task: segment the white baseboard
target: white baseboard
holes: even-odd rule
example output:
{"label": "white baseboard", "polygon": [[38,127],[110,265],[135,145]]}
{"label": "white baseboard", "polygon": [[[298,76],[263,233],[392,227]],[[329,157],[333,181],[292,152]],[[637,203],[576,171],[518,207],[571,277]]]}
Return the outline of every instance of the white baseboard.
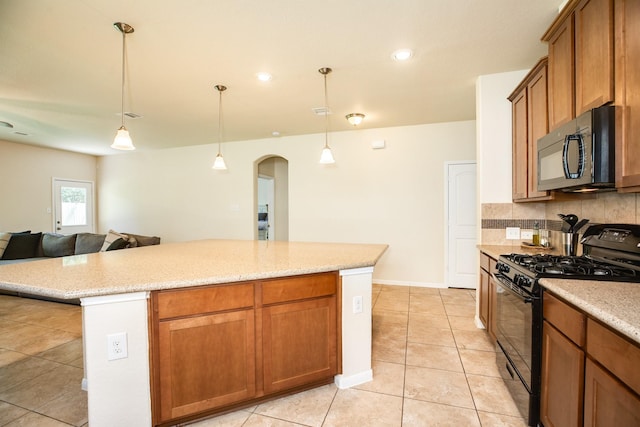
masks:
{"label": "white baseboard", "polygon": [[373,284],[391,285],[404,286],[420,287],[429,288],[447,288],[447,286],[443,283],[417,282],[406,281],[384,280],[379,280],[374,278],[372,281]]}
{"label": "white baseboard", "polygon": [[335,375],[334,381],[337,387],[341,389],[345,389],[365,383],[373,380],[373,373],[371,369],[366,371],[353,375],[347,377],[343,375]]}
{"label": "white baseboard", "polygon": [[485,326],[477,315],[474,318],[474,322],[477,328],[482,329],[486,329]]}

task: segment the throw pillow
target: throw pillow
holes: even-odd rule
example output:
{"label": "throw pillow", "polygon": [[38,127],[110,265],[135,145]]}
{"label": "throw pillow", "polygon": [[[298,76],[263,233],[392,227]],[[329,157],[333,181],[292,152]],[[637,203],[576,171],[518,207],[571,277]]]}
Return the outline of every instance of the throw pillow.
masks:
{"label": "throw pillow", "polygon": [[110,244],[106,251],[109,251],[123,249],[128,247],[128,241],[122,238],[118,238]]}
{"label": "throw pillow", "polygon": [[7,232],[0,232],[0,258],[2,257],[7,246],[10,238],[11,238],[11,233]]}
{"label": "throw pillow", "polygon": [[42,233],[27,234],[21,233],[12,234],[5,250],[2,256],[2,259],[10,260],[31,258],[35,257],[39,246]]}
{"label": "throw pillow", "polygon": [[102,252],[107,251],[111,244],[115,242],[117,239],[122,238],[126,243],[128,240],[128,236],[124,234],[120,233],[117,232],[113,230],[109,230],[100,251]]}
{"label": "throw pillow", "polygon": [[75,249],[75,255],[84,254],[100,252],[105,240],[106,236],[105,234],[83,233],[79,233],[76,238]]}
{"label": "throw pillow", "polygon": [[135,238],[138,247],[143,246],[156,245],[160,244],[160,242],[161,238],[156,236],[147,236],[139,235],[128,233],[126,233],[127,236]]}
{"label": "throw pillow", "polygon": [[42,238],[42,243],[43,255],[46,257],[58,257],[74,255],[76,240],[76,234],[68,235],[64,235],[49,233],[45,233]]}

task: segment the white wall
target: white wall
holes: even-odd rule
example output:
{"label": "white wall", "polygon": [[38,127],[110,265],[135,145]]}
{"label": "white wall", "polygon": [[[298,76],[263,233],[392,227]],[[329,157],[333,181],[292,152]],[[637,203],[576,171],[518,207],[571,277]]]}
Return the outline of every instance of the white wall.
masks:
{"label": "white wall", "polygon": [[[289,240],[367,243],[385,243],[391,245],[375,270],[375,280],[382,283],[423,284],[442,284],[444,280],[444,162],[458,160],[475,160],[475,121],[460,122],[330,133],[330,143],[336,159],[336,165],[327,166],[317,163],[324,140],[322,135],[306,135],[229,143],[223,144],[223,154],[229,170],[224,172],[210,170],[217,147],[208,145],[109,156],[99,159],[99,229],[104,232],[110,228],[140,234],[160,235],[164,242],[209,238],[252,239],[254,226],[254,161],[267,155],[280,155],[289,161]],[[386,140],[386,149],[371,150],[371,140]]]}
{"label": "white wall", "polygon": [[476,82],[476,111],[478,182],[478,203],[512,203],[512,118],[511,103],[507,98],[527,74],[528,70],[518,71],[479,76]]}
{"label": "white wall", "polygon": [[97,158],[93,156],[14,143],[0,140],[0,159],[2,163],[0,167],[0,198],[2,207],[0,211],[0,231],[17,231],[29,229],[35,232],[53,232],[53,226],[52,213],[48,212],[49,207],[53,212],[52,189],[52,178],[63,178],[75,180],[96,181],[96,172]]}

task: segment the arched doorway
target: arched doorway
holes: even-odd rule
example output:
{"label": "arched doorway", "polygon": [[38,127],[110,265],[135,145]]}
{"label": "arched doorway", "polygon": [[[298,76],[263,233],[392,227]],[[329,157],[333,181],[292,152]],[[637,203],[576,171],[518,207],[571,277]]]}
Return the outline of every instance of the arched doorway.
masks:
{"label": "arched doorway", "polygon": [[288,162],[285,158],[278,156],[266,156],[256,160],[255,177],[255,214],[256,222],[254,228],[254,235],[256,240],[272,240],[289,241],[288,172]]}

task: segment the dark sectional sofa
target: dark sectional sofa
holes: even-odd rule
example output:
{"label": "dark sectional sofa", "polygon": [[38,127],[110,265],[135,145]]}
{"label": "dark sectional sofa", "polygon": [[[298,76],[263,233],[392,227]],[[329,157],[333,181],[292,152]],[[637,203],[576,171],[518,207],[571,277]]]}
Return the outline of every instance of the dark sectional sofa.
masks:
{"label": "dark sectional sofa", "polygon": [[[139,235],[128,233],[120,233],[110,230],[107,234],[81,233],[69,235],[63,235],[52,233],[33,233],[29,230],[24,232],[12,233],[0,233],[0,265],[19,263],[50,258],[93,253],[160,244],[160,237]],[[30,297],[34,297],[14,292],[0,291],[0,293]],[[75,300],[69,301],[65,300],[60,302],[77,303],[80,301]]]}
{"label": "dark sectional sofa", "polygon": [[0,265],[56,257],[84,254],[143,246],[156,245],[160,243],[160,237],[152,236],[145,236],[128,233],[119,233],[111,230],[106,234],[82,233],[64,235],[49,233],[33,233],[29,231],[14,233],[10,233],[10,237],[0,259]]}

